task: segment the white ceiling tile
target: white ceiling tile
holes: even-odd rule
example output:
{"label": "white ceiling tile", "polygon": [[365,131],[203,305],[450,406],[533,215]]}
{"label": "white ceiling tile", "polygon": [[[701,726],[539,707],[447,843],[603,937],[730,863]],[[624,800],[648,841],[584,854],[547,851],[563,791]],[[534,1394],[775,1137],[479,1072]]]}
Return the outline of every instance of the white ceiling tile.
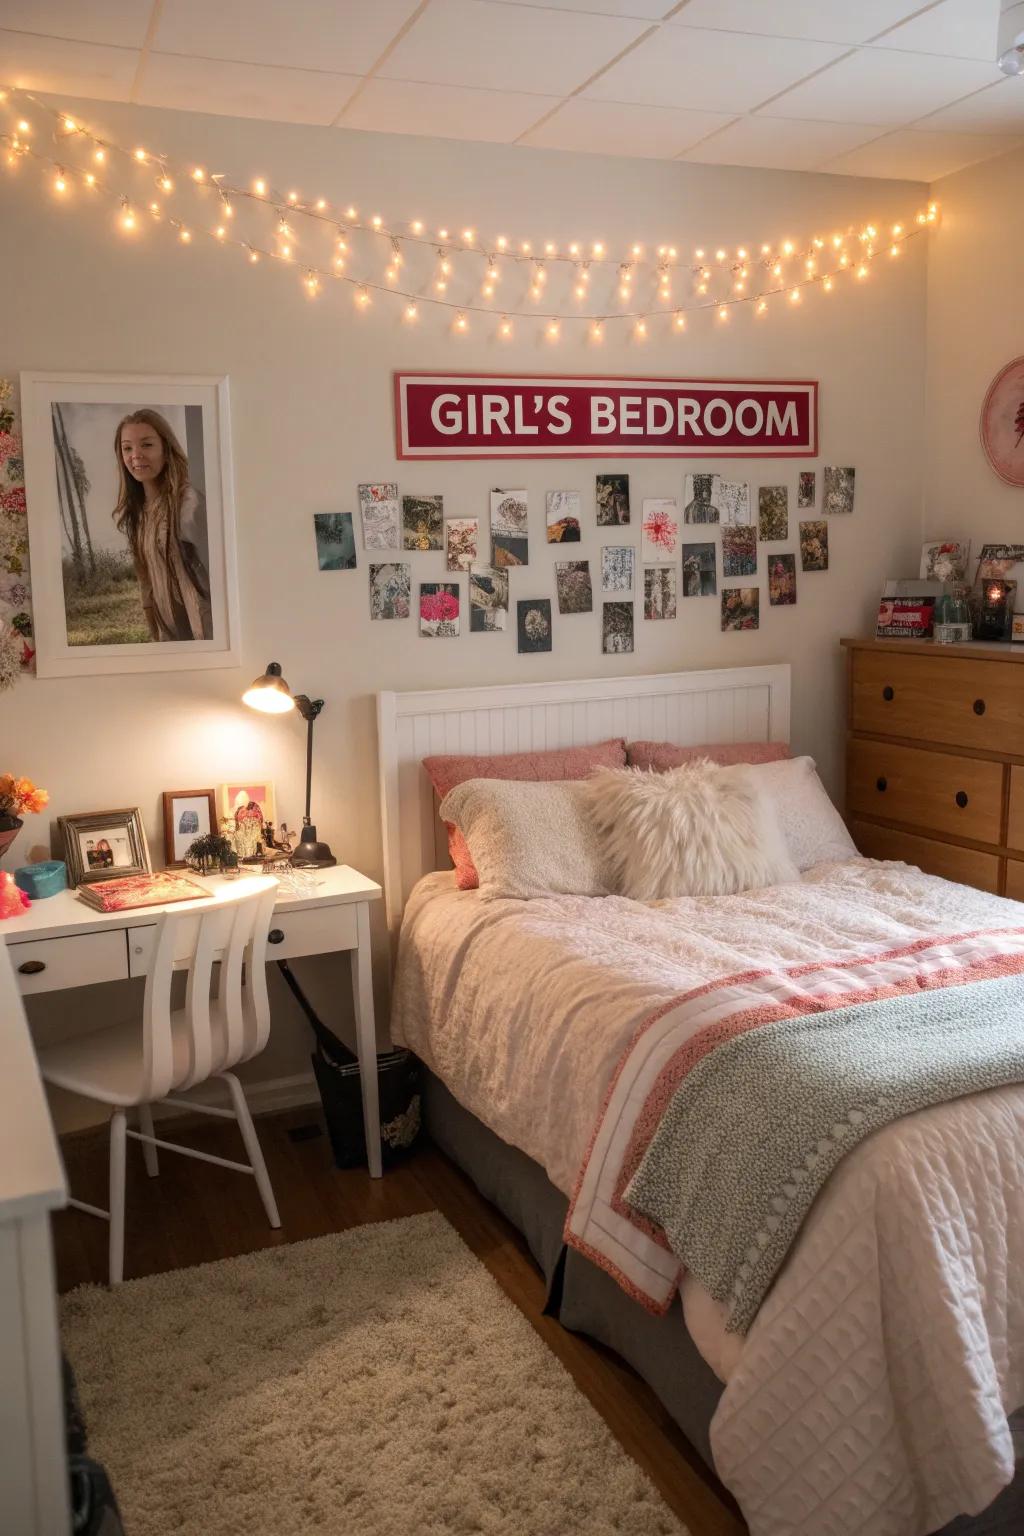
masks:
{"label": "white ceiling tile", "polygon": [[512,142],[560,99],[520,93],[476,90],[463,87],[372,78],[364,86],[339,122],[346,128],[492,142]]}
{"label": "white ceiling tile", "polygon": [[999,5],[999,0],[942,0],[939,4],[898,26],[877,41],[877,46],[914,52],[988,61],[995,60]]}
{"label": "white ceiling tile", "polygon": [[677,4],[679,0],[504,0],[509,4],[527,5],[535,7],[540,3],[544,8],[605,15],[611,15],[655,21],[660,19]]}
{"label": "white ceiling tile", "polygon": [[570,11],[544,11],[521,5],[491,5],[485,0],[433,0],[380,69],[389,80],[430,80],[437,84],[462,84],[502,91],[533,91],[540,95],[566,95],[645,31],[647,24],[612,15],[578,15]]}
{"label": "white ceiling tile", "polygon": [[730,121],[729,115],[660,107],[610,103],[575,98],[565,103],[549,120],[525,135],[523,142],[534,146],[621,156],[671,158]]}
{"label": "white ceiling tile", "polygon": [[151,11],[149,0],[92,0],[87,4],[79,0],[0,0],[0,26],[6,29],[26,31],[35,34],[139,49],[144,42]]}
{"label": "white ceiling tile", "polygon": [[769,115],[902,126],[982,87],[1000,76],[996,64],[932,56],[923,61],[919,56],[871,48],[849,55],[812,79],[798,85],[764,110]]}
{"label": "white ceiling tile", "polygon": [[994,137],[977,134],[925,132],[903,128],[827,163],[821,169],[842,174],[895,178],[931,182],[977,162],[1005,152],[1024,141],[1006,137]]}
{"label": "white ceiling tile", "polygon": [[688,151],[683,159],[695,162],[794,170],[815,170],[826,160],[847,152],[883,132],[882,128],[855,124],[769,118],[761,114],[754,117],[740,117],[729,127]]}
{"label": "white ceiling tile", "polygon": [[128,100],[140,56],[137,50],[70,41],[51,37],[38,37],[23,33],[0,31],[0,54],[4,84],[31,90],[120,101]]}
{"label": "white ceiling tile", "polygon": [[842,54],[841,46],[796,40],[780,40],[767,49],[763,39],[736,33],[665,27],[646,40],[589,86],[584,93],[588,98],[735,113],[751,109]]}
{"label": "white ceiling tile", "polygon": [[644,21],[608,16],[598,16],[477,0],[432,0],[380,69],[382,77],[557,95],[568,94],[646,30]]}
{"label": "white ceiling tile", "polygon": [[136,99],[143,105],[180,108],[187,105],[188,111],[300,123],[329,124],[359,84],[360,77],[152,53],[146,61]]}
{"label": "white ceiling tile", "polygon": [[766,36],[800,38],[849,44],[861,43],[908,17],[920,7],[921,0],[690,0],[672,20],[672,24],[744,32]]}
{"label": "white ceiling tile", "polygon": [[361,74],[368,71],[416,9],[417,0],[342,0],[303,0],[302,4],[282,4],[277,0],[165,0],[154,45],[159,51],[279,66]]}
{"label": "white ceiling tile", "polygon": [[961,131],[998,134],[1003,133],[1024,132],[1024,77],[1004,78],[999,82],[915,123],[914,127],[923,130]]}

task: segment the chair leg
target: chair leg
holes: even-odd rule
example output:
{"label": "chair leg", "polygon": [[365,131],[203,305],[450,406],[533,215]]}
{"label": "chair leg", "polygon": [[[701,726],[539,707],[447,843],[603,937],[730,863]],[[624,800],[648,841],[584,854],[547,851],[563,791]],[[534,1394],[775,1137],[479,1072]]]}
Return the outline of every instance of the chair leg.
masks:
{"label": "chair leg", "polygon": [[232,1072],[224,1072],[219,1075],[228,1086],[234,1111],[271,1228],[279,1228],[281,1224],[276,1202],[258,1138],[241,1084]]}
{"label": "chair leg", "polygon": [[[144,1140],[141,1144],[146,1171],[149,1177],[156,1177],[159,1172],[157,1148]],[[155,1134],[151,1104],[139,1105],[139,1123],[141,1134],[151,1137]]]}
{"label": "chair leg", "polygon": [[110,1128],[109,1194],[109,1284],[113,1286],[121,1283],[123,1278],[125,1212],[126,1134],[126,1115],[124,1109],[116,1109],[111,1117]]}

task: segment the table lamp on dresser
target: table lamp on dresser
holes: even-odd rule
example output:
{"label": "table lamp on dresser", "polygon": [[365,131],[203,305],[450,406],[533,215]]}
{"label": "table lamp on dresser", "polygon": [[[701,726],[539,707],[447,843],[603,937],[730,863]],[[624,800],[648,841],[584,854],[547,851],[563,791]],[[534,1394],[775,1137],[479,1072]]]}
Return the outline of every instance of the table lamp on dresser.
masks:
{"label": "table lamp on dresser", "polygon": [[324,706],[324,699],[311,699],[304,694],[293,695],[283,677],[280,664],[273,661],[268,664],[264,674],[255,679],[243,695],[243,702],[258,711],[270,714],[283,714],[296,708],[307,725],[306,778],[305,810],[299,843],[292,855],[292,863],[297,866],[310,868],[335,866],[337,861],[328,844],[318,840],[317,828],[311,821],[311,786],[314,724]]}

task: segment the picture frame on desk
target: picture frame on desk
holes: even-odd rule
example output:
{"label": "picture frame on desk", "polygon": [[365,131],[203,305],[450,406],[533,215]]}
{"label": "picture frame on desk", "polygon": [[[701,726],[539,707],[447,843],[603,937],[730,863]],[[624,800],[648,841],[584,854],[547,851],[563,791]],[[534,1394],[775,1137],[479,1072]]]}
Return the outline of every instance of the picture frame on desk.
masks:
{"label": "picture frame on desk", "polygon": [[36,669],[41,678],[232,667],[241,661],[228,386],[224,376],[132,375],[46,371],[20,375],[25,469],[36,638]]}
{"label": "picture frame on desk", "polygon": [[57,819],[63,840],[69,887],[115,878],[152,873],[150,855],[140,809],[136,807],[63,816]]}
{"label": "picture frame on desk", "polygon": [[187,850],[195,840],[218,830],[218,817],[215,789],[209,788],[166,791],[162,795],[165,863],[167,868],[185,867]]}

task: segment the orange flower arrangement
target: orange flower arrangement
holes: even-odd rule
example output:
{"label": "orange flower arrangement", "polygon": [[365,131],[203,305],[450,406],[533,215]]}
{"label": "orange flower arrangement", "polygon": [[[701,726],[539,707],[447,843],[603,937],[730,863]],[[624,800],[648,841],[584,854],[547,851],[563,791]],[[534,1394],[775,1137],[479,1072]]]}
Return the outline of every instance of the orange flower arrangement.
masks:
{"label": "orange flower arrangement", "polygon": [[39,788],[28,778],[16,778],[10,773],[0,775],[0,815],[19,816],[23,813],[37,814],[42,811],[49,801],[49,792]]}

